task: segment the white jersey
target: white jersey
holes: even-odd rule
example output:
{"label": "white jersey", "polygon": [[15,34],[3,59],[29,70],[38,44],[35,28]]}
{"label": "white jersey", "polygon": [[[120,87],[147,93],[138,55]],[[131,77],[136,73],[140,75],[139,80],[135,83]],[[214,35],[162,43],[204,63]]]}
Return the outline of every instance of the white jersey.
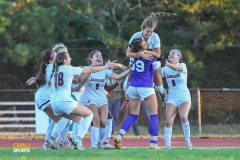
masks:
{"label": "white jersey", "polygon": [[179,63],[176,65],[179,65],[183,67],[183,71],[182,72],[174,70],[167,66],[166,66],[161,69],[162,73],[162,77],[165,77],[168,85],[169,90],[168,91],[168,97],[175,97],[173,96],[180,97],[186,95],[186,96],[190,96],[189,90],[187,86],[187,71],[186,64],[184,63]]}
{"label": "white jersey", "polygon": [[[82,102],[86,98],[95,102],[99,102],[108,100],[107,99],[107,96],[106,96],[104,88],[106,81],[107,77],[108,79],[112,72],[112,71],[108,69],[104,69],[106,70],[98,71],[100,72],[91,73],[89,77],[85,83],[84,86],[85,88],[81,95],[80,100],[78,101]],[[86,66],[83,68],[90,68],[90,66]]]}
{"label": "white jersey", "polygon": [[[156,48],[160,48],[161,47],[160,40],[160,39],[157,33],[153,32],[151,36],[149,37],[147,41],[148,43],[148,49],[152,50]],[[140,39],[144,40],[144,38],[142,34],[142,31],[138,32],[137,32],[134,34],[133,35],[129,41],[129,45],[130,45],[133,39],[138,38],[142,38]]]}
{"label": "white jersey", "polygon": [[[154,50],[156,48],[160,48],[161,46],[160,39],[157,33],[153,32],[151,36],[149,37],[147,41],[148,43],[148,49],[150,50]],[[142,38],[140,39],[144,40],[144,38],[142,34],[142,31],[141,31],[134,33],[130,40],[129,41],[129,46],[133,40],[133,39],[138,38]],[[161,65],[160,61],[156,61],[152,64],[154,65],[154,70],[155,70]],[[130,62],[132,61],[133,63],[134,59],[135,58],[130,58]]]}
{"label": "white jersey", "polygon": [[51,99],[51,86],[48,85],[48,83],[50,79],[51,73],[52,75],[53,64],[48,64],[46,68],[46,84],[42,86],[39,88],[38,89],[36,93],[36,98],[35,98],[36,100],[40,99],[44,99],[49,100]]}
{"label": "white jersey", "polygon": [[74,75],[79,75],[80,77],[82,70],[83,69],[79,67],[65,66],[67,65],[62,65],[58,67],[57,83],[58,87],[56,89],[55,86],[55,81],[54,74],[51,80],[51,87],[52,91],[51,98],[51,103],[57,102],[60,101],[73,101],[72,97],[71,96],[71,89],[72,81],[74,77]]}

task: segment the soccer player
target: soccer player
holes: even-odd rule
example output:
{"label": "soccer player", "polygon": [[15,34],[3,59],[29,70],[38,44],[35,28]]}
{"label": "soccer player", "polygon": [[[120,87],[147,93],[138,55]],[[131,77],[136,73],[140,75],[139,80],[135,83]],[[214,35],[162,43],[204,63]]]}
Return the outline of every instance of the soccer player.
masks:
{"label": "soccer player", "polygon": [[[146,54],[157,55],[156,59],[157,57],[158,59],[161,55],[161,48],[160,39],[157,33],[154,32],[154,29],[157,27],[158,21],[157,17],[162,16],[172,16],[177,14],[173,14],[161,12],[156,12],[158,13],[152,13],[151,15],[144,19],[141,25],[141,31],[134,33],[131,38],[129,42],[129,44],[131,43],[134,38],[140,38],[148,43],[148,49],[140,52],[138,53],[142,54]],[[167,96],[166,90],[163,87],[163,85],[161,73],[161,65],[160,61],[155,61],[153,65],[154,69],[154,78],[155,90],[159,93],[160,97],[162,100],[162,104],[165,108],[165,103]],[[132,52],[131,48],[128,46],[126,53],[126,56],[131,58],[135,58],[136,53]],[[128,98],[127,96],[126,99],[123,103],[120,109],[120,111],[124,111],[127,106],[129,105]]]}
{"label": "soccer player", "polygon": [[42,61],[37,77],[31,77],[31,78],[27,80],[26,84],[29,85],[30,85],[36,82],[38,90],[37,88],[37,90],[35,98],[35,102],[37,107],[40,111],[44,111],[51,119],[51,121],[47,129],[44,146],[43,144],[42,149],[47,150],[51,149],[51,145],[46,141],[51,138],[50,137],[54,126],[61,118],[60,116],[55,116],[53,113],[50,101],[51,94],[51,90],[50,86],[48,86],[47,82],[48,82],[53,68],[53,64],[56,54],[56,52],[50,50],[46,50],[43,54]]}
{"label": "soccer player", "polygon": [[[51,85],[51,91],[52,89],[51,98],[51,102],[54,115],[58,115],[73,120],[74,115],[75,116],[79,116],[84,117],[84,118],[81,124],[79,133],[77,137],[79,138],[75,139],[74,143],[77,144],[79,150],[83,150],[82,143],[82,139],[86,133],[89,126],[92,120],[93,114],[89,109],[82,104],[77,102],[72,99],[71,94],[71,86],[74,75],[89,74],[117,66],[117,63],[111,62],[105,63],[107,64],[103,66],[86,68],[74,67],[70,66],[71,61],[71,57],[69,56],[68,52],[61,52],[56,55],[56,58],[52,73],[50,77],[49,85]],[[54,139],[51,139],[50,143],[55,145],[55,143]]]}
{"label": "soccer player", "polygon": [[130,109],[130,116],[127,117],[122,124],[121,128],[116,138],[114,139],[116,148],[120,150],[123,136],[127,133],[133,123],[138,119],[140,108],[140,103],[143,98],[148,110],[150,117],[149,129],[150,137],[150,149],[159,149],[157,144],[158,138],[158,108],[157,99],[153,85],[154,67],[154,63],[158,55],[155,51],[153,55],[149,54],[141,54],[146,51],[148,44],[146,41],[141,38],[136,38],[132,40],[130,46],[131,52],[135,53],[134,57],[136,57],[132,63],[131,72],[131,81],[126,93],[129,97]]}
{"label": "soccer player", "polygon": [[168,59],[166,59],[165,63],[165,67],[162,68],[162,76],[166,78],[166,81],[168,85],[169,90],[168,93],[168,97],[166,103],[166,119],[164,131],[164,138],[167,151],[171,149],[171,142],[172,128],[175,117],[177,112],[179,113],[185,138],[185,144],[187,149],[191,150],[193,147],[190,140],[190,128],[188,118],[189,111],[191,107],[191,98],[189,90],[187,86],[187,68],[185,63],[183,63],[183,56],[180,50],[176,49],[172,49],[169,53]]}
{"label": "soccer player", "polygon": [[[81,75],[80,79],[80,83],[83,84],[85,88],[81,96],[79,101],[90,109],[93,113],[94,114],[93,119],[93,125],[90,132],[91,136],[91,149],[95,150],[96,149],[101,149],[102,147],[102,140],[104,136],[106,129],[106,124],[108,113],[108,101],[104,88],[106,81],[107,78],[117,79],[121,79],[130,73],[130,69],[128,69],[123,72],[119,74],[113,73],[110,69],[106,69],[99,72],[86,75]],[[93,50],[89,55],[88,58],[89,66],[82,67],[85,69],[85,68],[89,68],[95,66],[102,66],[103,64],[103,60],[101,52],[97,50]]]}

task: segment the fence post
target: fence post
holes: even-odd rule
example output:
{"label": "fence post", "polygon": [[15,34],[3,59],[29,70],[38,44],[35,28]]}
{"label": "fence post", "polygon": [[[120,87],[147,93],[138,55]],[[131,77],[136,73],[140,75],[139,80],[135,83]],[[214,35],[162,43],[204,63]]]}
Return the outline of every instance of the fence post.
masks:
{"label": "fence post", "polygon": [[198,131],[198,136],[201,136],[201,120],[202,122],[201,113],[201,101],[200,90],[198,86],[197,90],[198,102],[198,124],[199,122]]}

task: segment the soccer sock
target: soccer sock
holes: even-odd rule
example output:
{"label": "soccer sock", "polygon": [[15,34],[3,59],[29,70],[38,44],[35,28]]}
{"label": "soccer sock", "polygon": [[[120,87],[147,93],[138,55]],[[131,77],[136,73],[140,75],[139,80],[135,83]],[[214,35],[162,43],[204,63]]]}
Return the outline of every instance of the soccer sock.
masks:
{"label": "soccer sock", "polygon": [[69,131],[70,120],[69,123],[68,123],[60,134],[58,142],[60,143],[58,144],[63,144],[65,141]]}
{"label": "soccer sock", "polygon": [[81,138],[82,140],[88,130],[89,127],[92,121],[93,117],[93,112],[92,114],[84,118],[83,119],[81,123],[77,137],[77,139],[81,140]]}
{"label": "soccer sock", "polygon": [[97,143],[99,135],[99,128],[92,126],[91,129],[91,134],[90,132],[91,136],[91,146],[93,147],[97,147]]}
{"label": "soccer sock", "polygon": [[138,115],[129,114],[131,115],[127,117],[122,124],[121,128],[118,134],[118,135],[122,137],[127,133],[125,132],[129,132],[128,131],[134,122],[137,120],[138,116]]}
{"label": "soccer sock", "polygon": [[190,141],[190,130],[189,121],[185,123],[180,123],[182,124],[182,128],[184,133],[185,139],[185,141]]}
{"label": "soccer sock", "polygon": [[57,139],[57,138],[65,127],[69,122],[70,120],[63,117],[54,125],[54,127],[51,135],[51,139],[55,139],[53,140]]}
{"label": "soccer sock", "polygon": [[169,127],[164,127],[164,136],[165,146],[167,146],[171,147],[171,141],[172,131],[172,127],[168,128]]}
{"label": "soccer sock", "polygon": [[162,97],[165,99],[167,97],[167,93],[165,89],[164,90],[163,85],[159,85],[161,86],[155,86],[155,89],[161,96]]}
{"label": "soccer sock", "polygon": [[99,131],[99,136],[98,141],[102,141],[106,131],[106,128],[100,128]]}
{"label": "soccer sock", "polygon": [[55,123],[52,119],[47,129],[46,134],[45,140],[46,140],[50,139],[52,131],[54,127]]}
{"label": "soccer sock", "polygon": [[74,122],[73,127],[73,139],[77,139],[78,132],[80,131],[80,127],[83,120],[83,118],[81,118],[78,122]]}
{"label": "soccer sock", "polygon": [[112,129],[112,125],[113,119],[108,119],[106,125],[106,130],[103,140],[103,142],[109,142],[110,137],[111,135]]}
{"label": "soccer sock", "polygon": [[158,138],[158,114],[154,114],[156,115],[150,115],[149,131],[150,135],[150,144],[157,144]]}

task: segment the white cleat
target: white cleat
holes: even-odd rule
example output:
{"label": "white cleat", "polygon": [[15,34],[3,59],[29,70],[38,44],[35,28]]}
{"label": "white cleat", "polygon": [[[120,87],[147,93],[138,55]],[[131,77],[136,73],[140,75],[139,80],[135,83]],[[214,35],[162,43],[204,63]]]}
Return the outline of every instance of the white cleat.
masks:
{"label": "white cleat", "polygon": [[52,148],[51,144],[50,144],[47,142],[45,142],[42,147],[43,150],[51,150]]}
{"label": "white cleat", "polygon": [[161,148],[156,144],[150,144],[150,148],[149,146],[150,149],[159,150]]}
{"label": "white cleat", "polygon": [[82,145],[82,141],[80,140],[76,140],[75,142],[74,140],[74,145],[76,149],[81,150],[85,150],[85,149]]}
{"label": "white cleat", "polygon": [[166,146],[166,150],[171,150],[171,146]]}
{"label": "white cleat", "polygon": [[98,141],[97,144],[97,149],[103,149],[102,141]]}
{"label": "white cleat", "polygon": [[187,150],[192,150],[193,148],[193,147],[190,141],[186,141],[185,144]]}
{"label": "white cleat", "polygon": [[108,143],[102,145],[103,149],[114,149],[115,147]]}
{"label": "white cleat", "polygon": [[58,144],[57,143],[54,139],[48,139],[47,142],[51,145],[53,145],[51,146],[55,149],[60,149]]}

